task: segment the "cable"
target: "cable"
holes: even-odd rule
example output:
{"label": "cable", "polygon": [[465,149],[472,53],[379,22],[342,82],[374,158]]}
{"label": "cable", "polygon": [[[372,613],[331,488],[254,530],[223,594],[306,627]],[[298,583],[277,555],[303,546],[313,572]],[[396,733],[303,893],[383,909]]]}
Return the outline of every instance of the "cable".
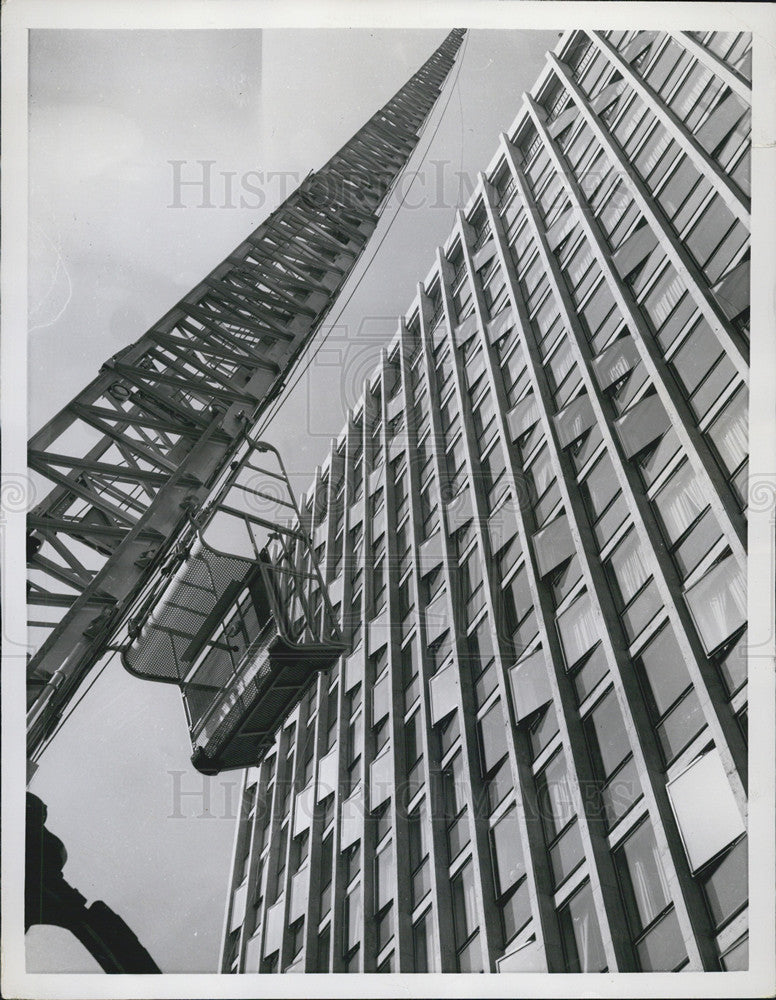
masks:
{"label": "cable", "polygon": [[[328,328],[318,342],[303,368],[291,384],[284,386],[282,393],[270,406],[270,410],[255,431],[260,436],[274,419],[285,401],[294,390],[310,367],[316,356],[325,343],[345,309],[355,294],[397,218],[407,198],[418,175],[416,171],[393,216],[389,221],[385,231],[375,246],[354,286],[341,306],[334,319],[328,322]],[[421,164],[430,150],[455,89],[464,59],[469,37],[467,32],[455,75],[451,79],[451,88],[427,146],[421,157]],[[394,189],[398,186],[400,179],[409,166],[409,160],[402,168],[397,176]],[[428,124],[428,119],[424,124],[419,135],[422,136]],[[303,355],[299,356],[295,366],[301,363]]]}
{"label": "cable", "polygon": [[60,732],[65,723],[72,715],[75,710],[87,695],[103,672],[113,661],[117,652],[115,649],[112,654],[103,664],[76,699],[70,704],[67,711],[56,722],[54,727],[41,746],[36,759],[39,759],[44,754],[53,740]]}

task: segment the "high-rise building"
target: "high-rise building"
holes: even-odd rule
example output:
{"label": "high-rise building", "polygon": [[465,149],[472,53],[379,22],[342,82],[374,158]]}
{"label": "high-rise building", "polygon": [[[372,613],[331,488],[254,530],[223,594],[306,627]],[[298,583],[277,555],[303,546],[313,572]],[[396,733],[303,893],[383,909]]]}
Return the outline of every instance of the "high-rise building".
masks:
{"label": "high-rise building", "polygon": [[350,652],[315,680],[278,729],[270,750],[246,772],[224,931],[222,971],[612,971],[727,970],[747,968],[746,552],[751,36],[713,32],[566,31],[432,264],[301,507]]}

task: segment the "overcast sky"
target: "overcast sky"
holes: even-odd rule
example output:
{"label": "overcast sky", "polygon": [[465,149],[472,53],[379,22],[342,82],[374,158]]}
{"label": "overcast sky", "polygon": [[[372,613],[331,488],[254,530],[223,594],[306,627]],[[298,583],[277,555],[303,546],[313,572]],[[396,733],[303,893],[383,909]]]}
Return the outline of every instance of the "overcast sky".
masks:
{"label": "overcast sky", "polygon": [[[137,338],[252,231],[283,197],[282,178],[267,179],[268,171],[301,177],[322,165],[408,78],[444,38],[444,31],[79,31],[30,31],[30,433],[38,429],[93,377],[103,361]],[[193,772],[180,694],[170,686],[137,681],[112,662],[44,755],[31,787],[49,805],[49,827],[67,846],[66,878],[91,900],[101,898],[125,918],[165,972],[216,972],[234,823],[237,773],[206,780]],[[309,374],[287,399],[266,437],[281,448],[300,492],[307,486],[379,356],[453,223],[460,171],[473,179],[495,153],[499,132],[508,128],[558,36],[556,32],[470,31],[458,83],[426,158],[427,166]],[[35,927],[27,936],[28,972],[87,971],[96,966],[65,931]],[[210,208],[202,207],[202,189],[173,187],[175,168],[183,181],[202,178],[201,160],[211,161]],[[190,795],[178,804],[184,818],[174,818],[176,781]],[[378,240],[397,204],[394,199],[378,232]],[[439,119],[441,104],[430,121],[428,137]],[[264,174],[259,205],[257,171]]]}

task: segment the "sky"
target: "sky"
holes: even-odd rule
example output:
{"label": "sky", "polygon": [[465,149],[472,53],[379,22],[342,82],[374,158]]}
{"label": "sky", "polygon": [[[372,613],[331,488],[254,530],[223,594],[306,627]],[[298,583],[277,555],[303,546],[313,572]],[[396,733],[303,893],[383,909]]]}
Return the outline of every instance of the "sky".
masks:
{"label": "sky", "polygon": [[[439,30],[171,30],[35,30],[30,33],[29,202],[29,431],[34,433],[92,379],[102,362],[136,339],[251,232],[311,169],[318,169],[415,71],[446,36]],[[90,900],[102,899],[125,919],[165,973],[217,971],[240,772],[207,779],[193,772],[180,694],[171,686],[139,681],[125,672],[116,658],[109,663],[43,756],[30,788],[48,804],[48,828],[63,840],[69,853],[64,876]],[[265,437],[280,448],[299,493],[308,486],[377,361],[454,222],[454,216],[519,110],[521,94],[533,84],[558,36],[556,31],[470,31],[455,89],[444,113],[445,91],[419,144],[422,150],[439,123],[420,173],[397,215],[399,196],[392,198],[366,255],[388,233],[345,309],[333,309],[334,327],[307,374],[287,397]],[[28,972],[98,971],[91,957],[63,930],[38,926],[27,934]],[[201,184],[176,186],[174,180],[199,181],[209,171],[209,199]]]}

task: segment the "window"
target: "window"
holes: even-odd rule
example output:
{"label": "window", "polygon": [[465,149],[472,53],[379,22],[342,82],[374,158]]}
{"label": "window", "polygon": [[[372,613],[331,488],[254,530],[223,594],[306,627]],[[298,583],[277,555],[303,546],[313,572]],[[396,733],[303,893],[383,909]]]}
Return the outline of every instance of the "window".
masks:
{"label": "window", "polygon": [[321,972],[329,972],[330,964],[331,925],[328,925],[319,935],[317,941],[317,950],[316,969]]}
{"label": "window", "polygon": [[438,728],[439,738],[439,753],[442,757],[453,747],[460,737],[460,725],[457,711],[450,715],[444,720],[440,724]]}
{"label": "window", "polygon": [[717,749],[713,747],[695,757],[691,764],[667,783],[667,790],[691,870],[695,873],[746,832],[740,809],[730,785],[730,781]]}
{"label": "window", "polygon": [[480,473],[488,512],[492,512],[509,488],[506,479],[506,461],[502,445],[497,441],[487,456],[483,457],[480,462]]}
{"label": "window", "polygon": [[561,749],[537,776],[537,789],[539,808],[542,817],[555,887],[559,886],[584,861],[584,853],[576,816],[576,808],[572,794],[570,777],[568,773],[565,755]]}
{"label": "window", "polygon": [[694,585],[684,594],[695,624],[707,654],[712,653],[746,622],[746,580],[743,570],[732,556],[728,556],[715,565]]}
{"label": "window", "polygon": [[468,638],[468,657],[470,673],[474,682],[475,699],[478,708],[484,703],[497,686],[497,675],[489,620],[486,615],[478,624],[474,631]]}
{"label": "window", "polygon": [[623,499],[617,477],[610,456],[604,453],[580,485],[582,493],[599,545],[604,546],[628,515],[628,508]]}
{"label": "window", "polygon": [[361,885],[359,884],[346,895],[344,902],[344,912],[343,929],[344,933],[343,950],[345,957],[349,957],[352,951],[358,948],[361,935],[362,911],[362,900]]}
{"label": "window", "polygon": [[490,775],[507,754],[507,741],[505,720],[500,701],[496,701],[479,722],[481,767],[484,778]]}
{"label": "window", "polygon": [[585,718],[583,725],[595,773],[600,783],[599,792],[603,809],[609,826],[617,822],[641,796],[642,790],[615,690],[612,687]]}
{"label": "window", "polygon": [[424,799],[408,816],[408,830],[410,865],[412,889],[412,908],[416,907],[425,897],[431,889],[431,872],[430,868],[427,827],[426,804]]}
{"label": "window", "polygon": [[708,507],[706,494],[694,470],[689,463],[685,462],[655,497],[654,501],[668,542],[673,546],[673,554],[682,577],[686,578],[722,536],[718,523]]}
{"label": "window", "polygon": [[535,760],[550,742],[559,732],[557,717],[553,703],[549,703],[545,709],[539,712],[529,728],[529,737],[533,759]]}
{"label": "window", "polygon": [[682,935],[671,900],[671,894],[656,843],[651,823],[648,818],[613,853],[641,971],[675,971],[687,961]]}
{"label": "window", "polygon": [[747,838],[743,837],[720,857],[714,860],[698,875],[712,920],[716,929],[722,928],[746,905],[748,898],[748,861]]}
{"label": "window", "polygon": [[374,902],[375,912],[379,913],[393,902],[393,878],[395,871],[395,859],[393,847],[393,841],[389,841],[376,857],[374,865],[374,879],[375,883],[374,894]]}
{"label": "window", "polygon": [[587,881],[559,911],[559,916],[568,972],[601,972],[606,970],[607,965],[591,888]]}
{"label": "window", "polygon": [[363,741],[363,724],[364,716],[361,707],[361,684],[348,694],[348,714],[349,722],[347,732],[347,746],[348,792],[354,790],[361,780],[361,752]]}
{"label": "window", "polygon": [[565,562],[548,578],[551,585],[554,604],[556,609],[576,585],[582,576],[578,555],[575,553],[571,558]]}
{"label": "window", "polygon": [[514,655],[516,659],[525,647],[529,644],[538,631],[528,579],[527,570],[522,566],[502,590],[502,612],[504,635],[511,640]]}
{"label": "window", "polygon": [[708,279],[711,284],[719,279],[748,238],[748,232],[742,224],[734,219],[732,212],[728,209],[720,195],[715,194],[704,210],[700,219],[685,238],[685,244]]}
{"label": "window", "polygon": [[304,941],[304,929],[305,923],[304,918],[301,918],[289,926],[288,935],[290,950],[293,957],[292,961],[298,957],[303,947]]}
{"label": "window", "polygon": [[599,352],[607,345],[622,322],[622,319],[606,282],[602,281],[589,300],[580,311],[586,328],[586,334],[594,352]]}
{"label": "window", "polygon": [[435,936],[434,923],[431,909],[428,909],[413,927],[414,972],[438,972],[437,948],[435,942]]}
{"label": "window", "polygon": [[483,573],[483,560],[475,546],[459,566],[459,575],[461,594],[465,606],[460,610],[465,616],[466,623],[470,625],[485,603],[485,593]]}
{"label": "window", "polygon": [[741,388],[709,427],[708,434],[725,470],[734,477],[733,484],[740,501],[744,505],[746,501],[747,483],[746,470],[748,450],[748,400],[746,390]]}
{"label": "window", "polygon": [[309,852],[309,830],[305,830],[300,834],[292,839],[290,843],[290,857],[289,862],[292,874],[295,874],[303,866],[307,859]]}
{"label": "window", "polygon": [[642,479],[646,487],[654,483],[680,448],[678,437],[673,428],[668,431],[647,451],[638,456],[637,462]]}
{"label": "window", "polygon": [[705,321],[701,319],[683,342],[671,360],[671,364],[684,388],[696,415],[700,419],[722,391],[729,383],[735,374],[732,364],[725,356],[719,341]]}
{"label": "window", "polygon": [[668,265],[658,281],[643,301],[642,309],[647,315],[654,330],[660,334],[659,338],[664,347],[675,339],[665,332],[664,325],[673,325],[672,321],[677,307],[680,302],[686,302],[686,290],[684,284],[672,266]]}
{"label": "window", "polygon": [[423,742],[420,709],[409,718],[405,725],[405,759],[407,775],[407,792],[409,796],[414,795],[422,786],[424,782],[423,759]]}
{"label": "window", "polygon": [[723,679],[730,696],[736,693],[747,680],[747,647],[746,642],[747,632],[746,628],[719,651],[714,658],[715,663]]}
{"label": "window", "polygon": [[478,930],[478,917],[475,893],[473,864],[470,859],[453,879],[451,884],[455,939],[458,962],[458,972],[483,972],[481,951]]}
{"label": "window", "polygon": [[458,752],[450,764],[442,773],[449,853],[451,863],[470,842],[470,835],[465,796],[466,783],[464,775],[462,754]]}
{"label": "window", "polygon": [[414,638],[401,650],[401,669],[404,692],[404,705],[405,711],[409,710],[420,694],[420,687],[419,666],[417,658],[416,640]]}
{"label": "window", "polygon": [[741,938],[721,956],[721,962],[722,966],[725,971],[747,971],[749,967],[748,944],[748,933]]}
{"label": "window", "polygon": [[575,361],[570,339],[566,337],[559,345],[546,364],[550,377],[549,381],[558,407],[562,407],[570,398],[574,390],[579,383],[580,377],[575,365]]}
{"label": "window", "polygon": [[695,737],[705,727],[705,719],[672,628],[666,625],[647,645],[636,662],[637,672],[644,688],[647,704],[666,762],[670,763]]}
{"label": "window", "polygon": [[617,546],[606,564],[609,572],[610,582],[622,614],[622,622],[627,636],[632,641],[640,634],[663,605],[646,561],[645,553],[634,528],[625,537]]}
{"label": "window", "polygon": [[322,844],[320,859],[320,914],[322,919],[330,911],[332,898],[333,844],[332,836],[330,833],[324,840]]}
{"label": "window", "polygon": [[592,606],[589,594],[585,592],[579,597],[563,612],[557,617],[557,625],[565,657],[567,669],[572,669],[581,659],[599,641],[599,627]]}
{"label": "window", "polygon": [[496,896],[499,902],[502,920],[502,929],[505,943],[511,940],[531,918],[531,912],[525,877],[525,866],[522,851],[522,844],[515,806],[508,810],[491,831],[491,845]]}

